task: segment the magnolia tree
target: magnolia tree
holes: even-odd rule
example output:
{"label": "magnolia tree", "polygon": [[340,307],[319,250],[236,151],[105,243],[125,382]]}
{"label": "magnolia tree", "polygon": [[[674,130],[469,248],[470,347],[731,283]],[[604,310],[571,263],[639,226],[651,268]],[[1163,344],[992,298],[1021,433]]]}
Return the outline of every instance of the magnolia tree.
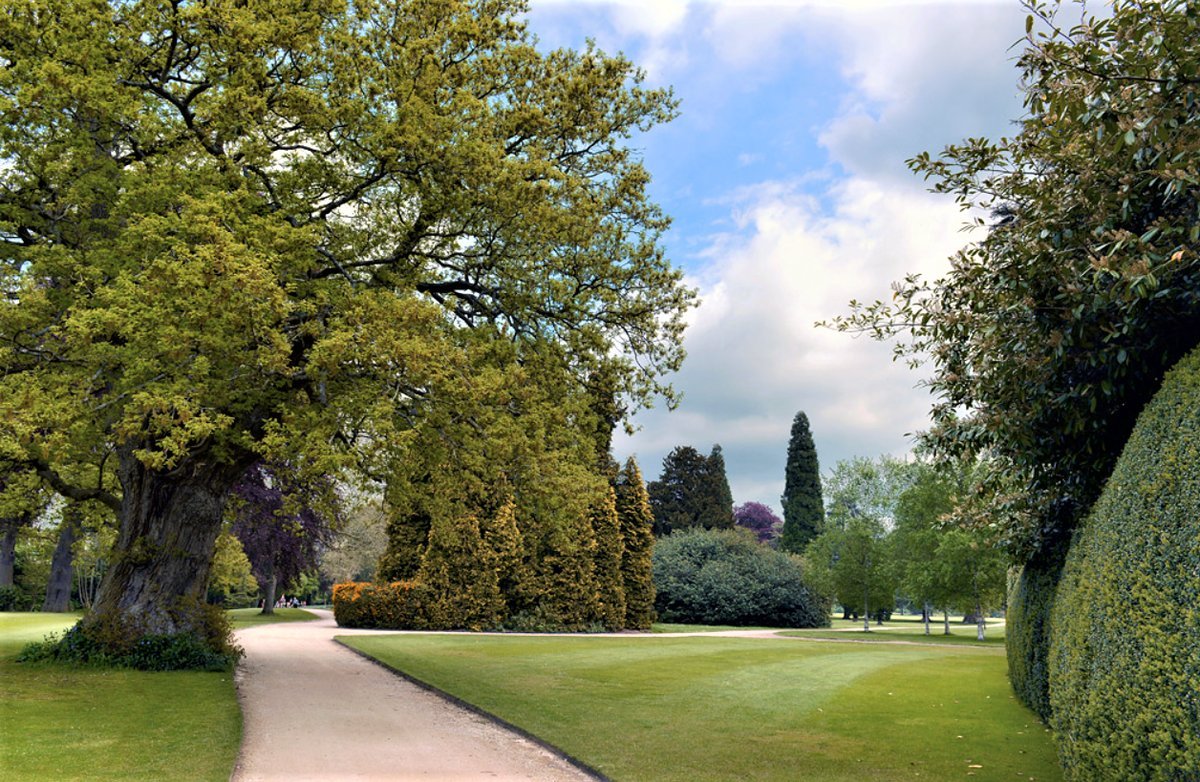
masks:
{"label": "magnolia tree", "polygon": [[[397,0],[253,0],[245,3],[139,0],[0,0],[0,461],[31,471],[65,497],[102,501],[120,518],[115,555],[84,629],[114,624],[123,638],[176,632],[211,638],[198,609],[227,499],[249,466],[260,460],[286,462],[301,478],[353,471],[386,481],[391,465],[426,446],[453,447],[409,433],[487,379],[489,343],[539,357],[549,376],[574,387],[603,367],[613,392],[637,406],[665,388],[660,377],[680,365],[683,314],[694,299],[658,245],[668,220],[646,196],[647,174],[625,139],[674,115],[671,93],[641,87],[641,73],[626,60],[594,50],[541,52],[520,20],[520,0],[414,3]],[[94,479],[115,466],[116,482]]]}

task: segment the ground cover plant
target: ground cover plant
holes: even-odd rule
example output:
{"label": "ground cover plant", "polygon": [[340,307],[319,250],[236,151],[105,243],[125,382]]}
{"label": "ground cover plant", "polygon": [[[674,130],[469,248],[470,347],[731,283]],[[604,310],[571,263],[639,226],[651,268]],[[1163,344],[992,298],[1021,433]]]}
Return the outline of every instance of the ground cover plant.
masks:
{"label": "ground cover plant", "polygon": [[1005,677],[1005,661],[1000,649],[948,649],[930,646],[822,643],[785,639],[622,637],[597,638],[403,635],[346,637],[343,641],[393,667],[520,726],[616,780],[852,780],[951,779],[973,774],[982,779],[1060,780],[1051,739],[1037,718],[1013,698]]}

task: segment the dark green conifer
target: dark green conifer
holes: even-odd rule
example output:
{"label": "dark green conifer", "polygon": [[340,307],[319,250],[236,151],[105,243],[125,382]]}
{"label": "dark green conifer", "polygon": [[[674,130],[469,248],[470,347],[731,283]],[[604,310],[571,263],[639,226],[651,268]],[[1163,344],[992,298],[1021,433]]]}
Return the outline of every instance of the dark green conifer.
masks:
{"label": "dark green conifer", "polygon": [[823,528],[824,510],[818,460],[807,416],[803,411],[796,413],[791,430],[785,472],[785,488],[781,499],[784,516],[784,523],[779,547],[786,552],[801,553],[812,539],[818,535]]}

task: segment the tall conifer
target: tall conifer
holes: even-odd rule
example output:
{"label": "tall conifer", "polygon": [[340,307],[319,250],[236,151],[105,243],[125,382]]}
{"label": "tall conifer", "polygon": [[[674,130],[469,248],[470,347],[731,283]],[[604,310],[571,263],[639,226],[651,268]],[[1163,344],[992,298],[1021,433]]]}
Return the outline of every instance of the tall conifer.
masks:
{"label": "tall conifer", "polygon": [[645,484],[636,461],[631,456],[618,476],[615,487],[617,512],[625,548],[621,566],[626,602],[625,626],[630,629],[648,630],[653,620],[655,593],[652,574],[652,559],[654,540],[652,529],[654,521]]}
{"label": "tall conifer", "polygon": [[791,430],[785,472],[785,488],[781,499],[784,516],[784,524],[779,546],[784,551],[800,553],[823,528],[824,510],[818,460],[806,413],[800,411],[795,416]]}

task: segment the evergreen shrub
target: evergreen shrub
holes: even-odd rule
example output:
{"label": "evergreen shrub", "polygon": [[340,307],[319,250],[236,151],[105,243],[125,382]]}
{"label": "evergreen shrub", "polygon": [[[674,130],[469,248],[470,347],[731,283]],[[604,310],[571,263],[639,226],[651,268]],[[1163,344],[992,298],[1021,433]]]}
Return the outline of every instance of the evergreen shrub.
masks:
{"label": "evergreen shrub", "polygon": [[1026,563],[1010,586],[1006,624],[1006,644],[1010,681],[1016,697],[1048,723],[1050,719],[1050,706],[1048,668],[1051,633],[1051,613],[1067,547],[1063,545],[1037,556]]}
{"label": "evergreen shrub", "polygon": [[743,531],[694,529],[677,531],[659,540],[654,550],[653,569],[656,596],[655,607],[661,620],[667,622],[788,627],[820,627],[829,625],[829,601],[808,584],[799,558],[759,545],[753,535]]}
{"label": "evergreen shrub", "polygon": [[335,584],[332,589],[332,599],[335,619],[339,627],[396,629],[400,630],[429,629],[426,608],[428,597],[426,588],[418,582],[409,580],[384,584],[353,582]]}
{"label": "evergreen shrub", "polygon": [[1158,393],[1144,409],[1101,496],[1077,532],[1066,562],[1053,609],[1049,675],[1052,722],[1066,776],[1070,780],[1154,780],[1190,782],[1200,781],[1200,351],[1194,351],[1167,374]]}

